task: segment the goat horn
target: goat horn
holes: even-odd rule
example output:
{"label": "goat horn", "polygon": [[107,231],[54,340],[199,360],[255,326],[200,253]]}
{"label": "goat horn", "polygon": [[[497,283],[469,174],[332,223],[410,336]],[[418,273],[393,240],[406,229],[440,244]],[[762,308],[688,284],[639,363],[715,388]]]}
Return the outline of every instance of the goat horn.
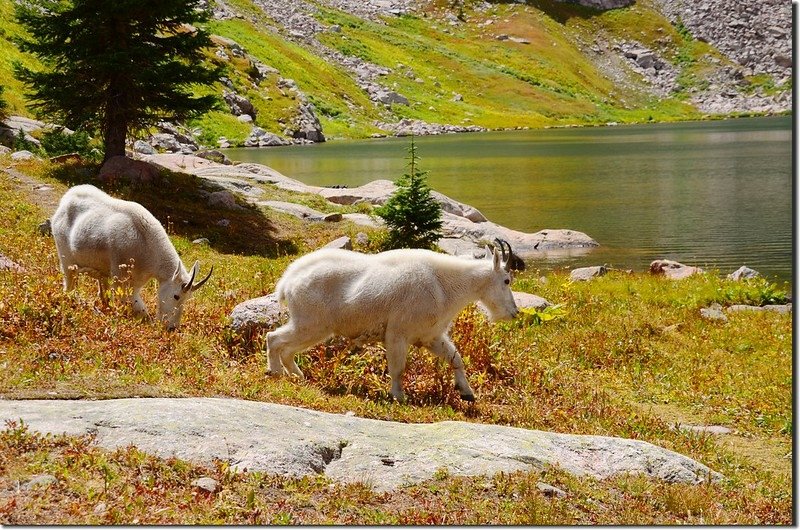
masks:
{"label": "goat horn", "polygon": [[501,251],[502,255],[502,259],[505,264],[508,260],[508,259],[505,246],[503,245],[504,241],[498,238],[495,238],[495,241],[499,247]]}
{"label": "goat horn", "polygon": [[213,264],[207,276],[202,280],[196,284],[191,287],[191,290],[194,291],[198,289],[204,285],[208,280],[213,272]]}
{"label": "goat horn", "polygon": [[182,290],[184,292],[188,292],[191,288],[192,290],[192,285],[196,275],[198,268],[198,262],[196,261],[192,268],[191,272],[191,276],[188,282],[184,284]]}

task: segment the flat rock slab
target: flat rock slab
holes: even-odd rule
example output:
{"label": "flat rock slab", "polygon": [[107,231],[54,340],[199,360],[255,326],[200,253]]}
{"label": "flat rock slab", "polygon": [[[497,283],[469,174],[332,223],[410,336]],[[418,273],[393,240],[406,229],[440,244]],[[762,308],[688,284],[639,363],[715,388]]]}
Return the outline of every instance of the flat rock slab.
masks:
{"label": "flat rock slab", "polygon": [[445,467],[453,475],[492,475],[500,471],[537,470],[554,464],[575,475],[603,478],[626,473],[643,474],[670,482],[698,483],[709,478],[719,480],[722,476],[690,458],[646,442],[602,436],[571,435],[500,426],[453,421],[425,424],[407,424],[328,413],[277,404],[218,398],[135,398],[97,401],[69,400],[0,401],[0,420],[23,420],[31,430],[47,433],[95,434],[98,445],[110,449],[133,445],[150,454],[208,464],[217,459],[229,462],[236,469],[292,476],[323,474],[338,482],[364,482],[381,491],[431,478],[436,471]]}

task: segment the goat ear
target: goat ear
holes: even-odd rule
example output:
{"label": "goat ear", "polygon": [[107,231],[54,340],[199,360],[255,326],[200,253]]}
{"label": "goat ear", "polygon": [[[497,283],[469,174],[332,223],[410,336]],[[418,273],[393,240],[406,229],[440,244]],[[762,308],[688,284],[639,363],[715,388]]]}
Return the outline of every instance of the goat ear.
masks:
{"label": "goat ear", "polygon": [[175,271],[172,278],[172,281],[176,281],[180,278],[182,270],[182,265],[180,261],[178,263]]}
{"label": "goat ear", "polygon": [[493,252],[493,267],[495,271],[498,271],[502,269],[504,265],[501,254],[500,253],[497,249],[495,249],[491,252]]}

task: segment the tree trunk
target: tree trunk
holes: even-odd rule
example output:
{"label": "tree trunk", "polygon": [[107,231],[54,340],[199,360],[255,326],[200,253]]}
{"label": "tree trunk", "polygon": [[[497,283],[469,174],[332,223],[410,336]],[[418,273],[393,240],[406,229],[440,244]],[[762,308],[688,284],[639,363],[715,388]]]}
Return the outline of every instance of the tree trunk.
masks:
{"label": "tree trunk", "polygon": [[104,134],[104,162],[115,156],[125,156],[125,146],[127,130],[127,123],[124,118],[110,114],[107,118]]}

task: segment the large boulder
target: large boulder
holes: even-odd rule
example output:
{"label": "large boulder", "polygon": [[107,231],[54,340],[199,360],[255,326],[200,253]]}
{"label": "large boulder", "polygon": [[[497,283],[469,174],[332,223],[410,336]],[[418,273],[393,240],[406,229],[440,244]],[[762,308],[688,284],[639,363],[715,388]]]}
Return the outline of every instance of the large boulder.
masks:
{"label": "large boulder", "polygon": [[98,179],[105,182],[118,180],[137,183],[148,184],[156,182],[160,176],[158,168],[142,160],[136,160],[122,156],[115,156],[106,161],[101,168],[98,175]]}
{"label": "large boulder", "polygon": [[256,111],[252,103],[245,97],[228,90],[223,90],[223,98],[228,105],[231,113],[236,116],[245,115],[249,115],[252,119],[256,120]]}
{"label": "large boulder", "polygon": [[458,421],[416,424],[369,419],[328,413],[279,404],[220,398],[136,398],[93,401],[87,400],[0,400],[0,420],[21,420],[34,432],[80,435],[92,434],[98,446],[112,450],[132,445],[145,452],[164,458],[174,457],[211,466],[216,460],[230,464],[232,469],[299,477],[322,475],[338,482],[364,482],[381,491],[430,479],[438,470],[447,469],[452,475],[469,476],[541,470],[555,465],[574,475],[604,479],[627,474],[640,475],[672,483],[699,484],[724,478],[696,460],[643,441],[605,436],[575,435]]}
{"label": "large boulder", "polygon": [[230,327],[242,335],[249,336],[262,330],[267,331],[274,329],[280,325],[281,321],[286,316],[286,311],[281,307],[276,294],[272,293],[264,296],[242,302],[234,307],[230,315],[231,321]]}
{"label": "large boulder", "polygon": [[316,143],[320,143],[325,142],[325,137],[322,131],[322,126],[316,114],[314,104],[306,102],[301,104],[298,108],[298,114],[294,117],[291,134],[294,138],[308,141]]}
{"label": "large boulder", "polygon": [[727,276],[727,279],[738,281],[746,280],[755,278],[760,276],[759,271],[743,266],[738,269],[732,273]]}
{"label": "large boulder", "polygon": [[695,274],[705,272],[701,268],[693,266],[688,266],[672,260],[661,259],[651,262],[649,269],[650,273],[656,275],[662,275],[670,279],[683,279]]}
{"label": "large boulder", "polygon": [[276,134],[267,131],[257,126],[252,128],[250,133],[244,142],[244,147],[263,147],[278,146],[291,145],[291,141],[281,137]]}
{"label": "large boulder", "polygon": [[587,281],[600,276],[607,274],[608,270],[606,267],[601,265],[602,266],[596,266],[584,267],[573,269],[570,273],[570,279],[573,281]]}

